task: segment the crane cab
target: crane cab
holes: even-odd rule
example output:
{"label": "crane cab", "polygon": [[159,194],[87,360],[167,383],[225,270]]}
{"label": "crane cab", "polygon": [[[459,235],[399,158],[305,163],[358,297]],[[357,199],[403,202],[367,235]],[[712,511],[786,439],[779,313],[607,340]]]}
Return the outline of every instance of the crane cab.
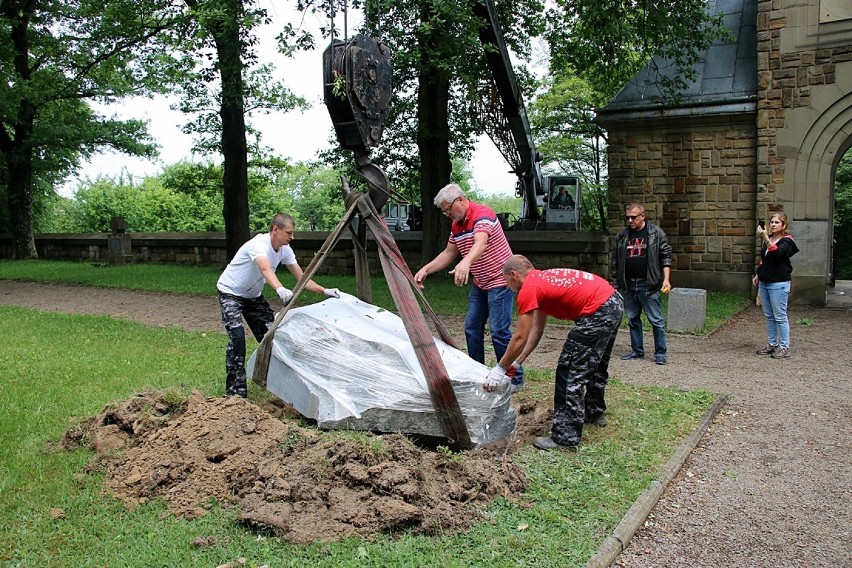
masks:
{"label": "crane cab", "polygon": [[411,230],[409,223],[410,211],[411,205],[408,203],[393,201],[389,201],[382,207],[382,216],[387,227],[392,231],[406,231]]}
{"label": "crane cab", "polygon": [[546,230],[580,230],[581,191],[579,178],[575,176],[545,176],[543,182],[545,192],[544,201],[544,213]]}

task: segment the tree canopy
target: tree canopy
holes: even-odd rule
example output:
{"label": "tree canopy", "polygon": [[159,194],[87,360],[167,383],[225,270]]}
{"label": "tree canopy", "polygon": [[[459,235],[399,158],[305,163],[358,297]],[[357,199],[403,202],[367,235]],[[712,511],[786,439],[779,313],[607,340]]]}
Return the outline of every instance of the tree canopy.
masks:
{"label": "tree canopy", "polygon": [[551,67],[554,71],[569,70],[586,81],[608,101],[644,66],[656,56],[675,67],[676,73],[672,76],[656,75],[658,85],[666,96],[676,98],[677,94],[695,75],[691,67],[714,40],[726,34],[721,17],[713,17],[708,13],[706,0],[679,0],[675,2],[649,2],[645,0],[554,0],[548,11],[548,24],[547,37],[551,52]]}
{"label": "tree canopy", "polygon": [[[152,94],[179,86],[183,110],[192,116],[185,128],[197,134],[196,149],[208,155],[222,152],[222,214],[232,250],[246,238],[254,213],[249,206],[251,160],[260,160],[271,174],[287,171],[253,133],[247,118],[252,112],[287,111],[305,104],[284,86],[271,80],[271,67],[258,64],[258,26],[269,22],[267,11],[253,0],[118,0],[105,4],[88,0],[0,0],[0,120],[0,192],[6,193],[6,212],[0,211],[14,234],[16,257],[34,256],[33,217],[49,200],[52,185],[78,166],[79,160],[105,147],[150,157],[156,150],[141,120],[121,120],[96,114],[87,101],[116,102],[129,95]],[[537,102],[533,103],[536,86],[518,64],[521,89],[531,110],[538,146],[550,157],[549,167],[581,174],[598,199],[605,199],[605,134],[594,126],[593,109],[603,104],[656,53],[683,71],[674,80],[660,77],[665,92],[675,94],[699,52],[719,33],[719,21],[710,19],[701,0],[654,4],[628,0],[556,0],[546,5],[540,0],[495,1],[506,42],[517,64],[528,60],[534,38],[545,36],[549,50],[549,69]],[[447,182],[465,178],[456,170],[471,154],[475,137],[484,131],[472,104],[484,95],[479,86],[490,77],[472,4],[481,0],[354,0],[352,9],[367,9],[366,31],[392,48],[395,90],[383,142],[374,157],[407,195],[424,205],[424,255],[430,256],[443,247],[447,222],[431,204],[435,193]],[[283,54],[313,46],[313,38],[288,23],[280,26],[279,48]],[[298,8],[339,14],[346,4],[345,0],[299,0]],[[604,204],[593,202],[604,227]],[[197,172],[204,180],[211,171]]]}
{"label": "tree canopy", "polygon": [[163,32],[181,25],[182,16],[168,0],[117,0],[106,4],[89,0],[50,2],[43,0],[0,0],[0,121],[0,184],[5,194],[16,259],[36,257],[33,233],[33,212],[37,197],[46,193],[50,182],[63,178],[80,160],[105,147],[137,155],[154,155],[155,147],[140,119],[124,121],[98,115],[87,101],[114,102],[126,96],[154,92],[166,84],[164,73],[172,64],[159,42]]}
{"label": "tree canopy", "polygon": [[[124,176],[115,178],[101,177],[81,183],[71,199],[64,198],[54,201],[50,230],[57,232],[109,232],[112,217],[124,217],[130,232],[188,232],[223,231],[223,165],[208,161],[197,163],[183,161],[166,167],[161,174],[140,179]],[[291,213],[299,230],[331,230],[343,214],[342,200],[333,198],[340,192],[337,171],[316,163],[293,163],[277,162],[252,162],[248,168],[249,232],[265,231],[273,215],[281,211]]]}

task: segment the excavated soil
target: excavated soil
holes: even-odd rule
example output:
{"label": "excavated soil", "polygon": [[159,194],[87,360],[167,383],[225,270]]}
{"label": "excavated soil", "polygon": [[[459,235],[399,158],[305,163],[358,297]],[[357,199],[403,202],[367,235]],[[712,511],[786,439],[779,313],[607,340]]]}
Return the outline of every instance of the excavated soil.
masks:
{"label": "excavated soil", "polygon": [[95,449],[98,457],[90,469],[107,472],[107,490],[132,507],[160,496],[174,515],[190,518],[206,515],[215,502],[235,504],[239,512],[238,521],[264,533],[274,534],[289,542],[302,544],[358,535],[365,537],[408,530],[417,534],[439,534],[465,529],[479,517],[482,505],[498,497],[516,500],[527,486],[521,469],[503,456],[484,451],[457,454],[423,449],[401,434],[326,435],[301,425],[283,402],[262,407],[242,398],[209,398],[195,392],[184,403],[170,402],[163,393],[145,392],[125,400],[68,431],[59,444],[68,450],[84,445]]}

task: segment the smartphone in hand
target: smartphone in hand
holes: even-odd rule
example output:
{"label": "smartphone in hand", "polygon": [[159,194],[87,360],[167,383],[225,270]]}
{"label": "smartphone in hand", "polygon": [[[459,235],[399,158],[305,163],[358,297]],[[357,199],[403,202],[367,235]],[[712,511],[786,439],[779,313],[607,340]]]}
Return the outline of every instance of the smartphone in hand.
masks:
{"label": "smartphone in hand", "polygon": [[758,224],[761,230],[765,230],[765,222],[764,220],[760,220],[759,222],[758,220]]}

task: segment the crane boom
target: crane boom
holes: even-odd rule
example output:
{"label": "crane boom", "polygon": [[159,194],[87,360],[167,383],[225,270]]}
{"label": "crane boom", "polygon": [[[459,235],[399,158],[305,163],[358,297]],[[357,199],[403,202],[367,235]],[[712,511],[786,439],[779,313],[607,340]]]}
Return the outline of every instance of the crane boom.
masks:
{"label": "crane boom", "polygon": [[481,0],[474,5],[474,14],[485,22],[479,32],[479,38],[485,49],[485,56],[493,82],[489,88],[496,96],[481,92],[479,98],[480,116],[487,132],[512,167],[519,180],[519,196],[523,197],[525,205],[523,215],[526,219],[537,222],[541,219],[536,199],[545,193],[539,164],[541,157],[536,149],[520,91],[493,0]]}

